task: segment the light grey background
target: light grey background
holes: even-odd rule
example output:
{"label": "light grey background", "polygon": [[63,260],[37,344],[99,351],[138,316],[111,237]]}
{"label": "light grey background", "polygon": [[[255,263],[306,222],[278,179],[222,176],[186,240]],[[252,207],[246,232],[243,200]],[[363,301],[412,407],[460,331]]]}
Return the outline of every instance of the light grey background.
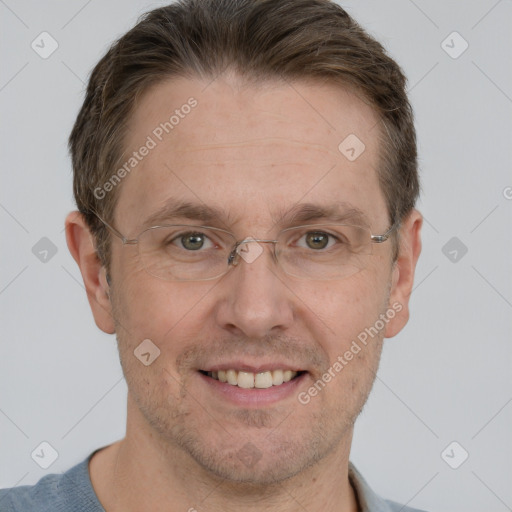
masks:
{"label": "light grey background", "polygon": [[[425,216],[424,245],[411,301],[412,317],[404,332],[386,343],[378,380],[357,426],[351,458],[375,489],[386,497],[433,511],[512,511],[512,443],[511,328],[512,294],[510,264],[512,245],[512,148],[512,1],[356,0],[342,3],[361,24],[381,40],[406,71],[417,121],[423,194],[419,207]],[[63,471],[86,457],[92,450],[124,435],[126,389],[117,356],[114,336],[103,335],[94,325],[78,269],[67,252],[63,230],[64,215],[73,208],[70,163],[66,148],[67,138],[81,103],[88,73],[113,40],[132,26],[141,13],[164,3],[130,0],[17,1],[0,0],[0,128],[2,185],[0,191],[1,260],[0,277],[1,335],[0,372],[0,487],[33,484],[46,473]],[[43,440],[52,444],[59,457],[48,470],[41,469],[30,456]],[[60,46],[48,59],[42,59],[30,46],[43,30],[49,32]],[[454,440],[470,455],[458,469],[451,469],[440,454]],[[44,264],[31,250],[43,236],[55,243],[57,253]],[[465,44],[453,31],[457,31],[470,46],[457,58],[452,58]],[[456,448],[446,460],[458,462],[462,448]],[[458,237],[458,245],[441,250],[452,237]],[[460,242],[469,250],[463,257]]]}

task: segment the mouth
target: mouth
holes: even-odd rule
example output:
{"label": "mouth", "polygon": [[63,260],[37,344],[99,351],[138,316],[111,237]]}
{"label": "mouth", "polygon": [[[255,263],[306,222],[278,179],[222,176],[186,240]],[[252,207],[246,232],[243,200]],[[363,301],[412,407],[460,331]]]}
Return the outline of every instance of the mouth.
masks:
{"label": "mouth", "polygon": [[216,381],[228,384],[232,386],[244,389],[266,389],[280,386],[298,378],[307,372],[301,371],[296,371],[288,369],[278,369],[255,372],[233,369],[209,371],[199,370],[200,373]]}

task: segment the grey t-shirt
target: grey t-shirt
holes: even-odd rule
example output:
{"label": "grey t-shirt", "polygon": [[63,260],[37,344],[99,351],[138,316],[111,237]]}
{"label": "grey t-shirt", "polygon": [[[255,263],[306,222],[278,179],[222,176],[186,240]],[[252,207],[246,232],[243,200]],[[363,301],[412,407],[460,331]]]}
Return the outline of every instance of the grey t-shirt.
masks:
{"label": "grey t-shirt", "polygon": [[[0,512],[105,512],[96,495],[92,486],[89,474],[88,467],[92,453],[87,459],[62,474],[51,474],[44,477],[34,486],[21,486],[8,489],[0,489]],[[361,475],[351,463],[349,469],[349,478],[355,490],[359,504],[360,512],[423,512],[381,498],[373,492]]]}

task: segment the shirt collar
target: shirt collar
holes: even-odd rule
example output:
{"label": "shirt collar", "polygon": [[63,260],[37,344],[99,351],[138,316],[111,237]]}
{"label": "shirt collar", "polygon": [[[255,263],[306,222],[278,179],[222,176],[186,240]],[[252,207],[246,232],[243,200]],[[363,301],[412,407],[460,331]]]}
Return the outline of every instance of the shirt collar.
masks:
{"label": "shirt collar", "polygon": [[373,491],[354,465],[350,461],[349,466],[349,480],[355,492],[359,508],[359,512],[392,512],[390,505]]}

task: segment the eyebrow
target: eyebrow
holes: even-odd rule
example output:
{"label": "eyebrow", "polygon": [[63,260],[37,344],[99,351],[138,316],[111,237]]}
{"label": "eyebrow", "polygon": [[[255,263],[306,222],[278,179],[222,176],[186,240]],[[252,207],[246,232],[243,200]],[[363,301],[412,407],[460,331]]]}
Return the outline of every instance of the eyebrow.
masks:
{"label": "eyebrow", "polygon": [[324,206],[312,203],[303,203],[297,205],[287,212],[282,212],[274,219],[281,224],[285,223],[296,224],[303,222],[318,221],[323,221],[339,223],[343,223],[349,221],[355,224],[369,226],[369,220],[366,214],[362,210],[347,202],[336,202],[336,203]]}
{"label": "eyebrow", "polygon": [[198,203],[196,204],[189,202],[179,201],[169,198],[162,207],[148,217],[143,224],[146,227],[154,226],[170,220],[183,218],[184,219],[200,221],[205,223],[225,217],[223,211],[217,208]]}
{"label": "eyebrow", "polygon": [[[368,216],[360,209],[347,202],[336,202],[336,203],[324,206],[312,203],[304,203],[296,205],[288,211],[279,210],[271,216],[274,223],[283,226],[315,221],[341,223],[349,221],[355,224],[369,226]],[[180,201],[170,197],[162,207],[152,214],[144,221],[143,226],[148,227],[179,219],[193,220],[205,223],[220,222],[225,225],[229,225],[229,214],[218,208],[199,203]]]}

